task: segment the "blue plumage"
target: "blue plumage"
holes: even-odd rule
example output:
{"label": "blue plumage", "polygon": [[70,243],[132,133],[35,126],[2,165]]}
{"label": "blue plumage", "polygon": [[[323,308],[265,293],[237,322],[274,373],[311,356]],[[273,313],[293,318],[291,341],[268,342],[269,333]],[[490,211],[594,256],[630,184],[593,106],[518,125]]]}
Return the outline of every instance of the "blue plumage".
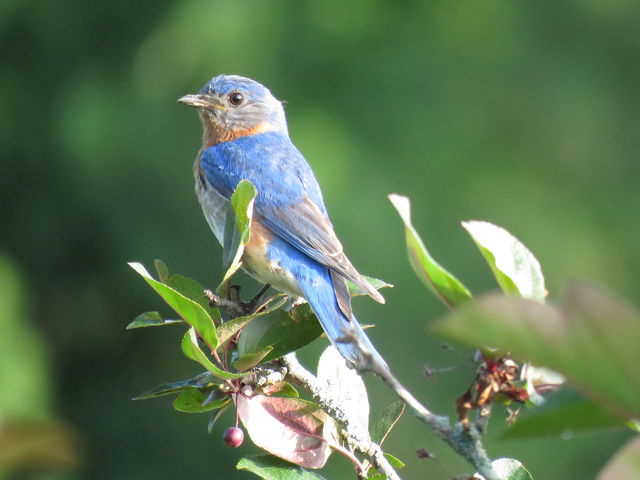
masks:
{"label": "blue plumage", "polygon": [[353,345],[335,342],[350,325],[370,350],[377,354],[353,315],[345,279],[358,285],[377,301],[384,302],[383,297],[360,275],[347,258],[329,220],[320,189],[311,168],[289,138],[282,106],[263,85],[243,77],[222,75],[209,81],[198,94],[185,96],[180,101],[199,109],[204,128],[203,145],[195,164],[196,190],[206,218],[219,241],[223,238],[226,204],[239,182],[244,179],[251,181],[257,189],[251,239],[245,250],[243,261],[245,269],[258,279],[290,294],[306,298],[320,321],[327,335],[347,360],[355,365],[361,362]]}

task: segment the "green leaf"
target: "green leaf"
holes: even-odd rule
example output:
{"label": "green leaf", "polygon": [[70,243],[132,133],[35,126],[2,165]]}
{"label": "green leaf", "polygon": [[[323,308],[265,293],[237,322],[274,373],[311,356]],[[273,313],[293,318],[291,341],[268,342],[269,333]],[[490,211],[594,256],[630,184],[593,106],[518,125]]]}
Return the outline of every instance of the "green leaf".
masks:
{"label": "green leaf", "polygon": [[378,473],[377,470],[373,469],[372,469],[375,473],[367,477],[367,480],[386,480],[386,475],[382,473]]}
{"label": "green leaf", "polygon": [[371,437],[374,442],[382,446],[382,444],[388,435],[395,426],[404,412],[405,410],[405,403],[399,400],[386,407],[382,413],[382,417],[373,426],[371,430]]}
{"label": "green leaf", "polygon": [[244,457],[238,463],[236,468],[239,470],[245,470],[253,473],[264,480],[327,480],[317,473],[295,465],[274,456],[268,455],[259,455],[261,456]]}
{"label": "green leaf", "polygon": [[403,462],[393,455],[389,453],[384,453],[384,455],[387,459],[393,468],[397,469],[401,469],[405,467],[405,463]]}
{"label": "green leaf", "polygon": [[227,218],[225,226],[225,230],[223,250],[223,264],[226,269],[226,272],[218,290],[222,290],[229,280],[241,266],[241,259],[245,246],[250,240],[251,229],[250,229],[253,210],[253,203],[257,192],[252,183],[246,180],[242,180],[238,185],[231,197],[227,212]]}
{"label": "green leaf", "polygon": [[[393,285],[386,282],[382,280],[373,277],[363,276],[364,279],[376,289],[379,290],[383,288],[393,288]],[[349,280],[346,281],[350,293],[352,296],[356,296],[369,295],[357,285]]]}
{"label": "green leaf", "polygon": [[267,303],[266,307],[260,313],[237,317],[221,324],[217,329],[218,337],[219,341],[218,350],[224,348],[227,342],[244,327],[248,324],[255,318],[267,315],[273,311],[283,306],[287,301],[286,296],[280,295],[274,295]]}
{"label": "green leaf", "polygon": [[299,393],[295,387],[288,382],[284,382],[279,390],[272,395],[283,397],[294,398],[299,398]]}
{"label": "green leaf", "polygon": [[204,288],[200,283],[193,279],[177,274],[173,274],[168,279],[166,284],[186,297],[194,301],[203,307],[203,308],[216,323],[220,324],[220,313],[218,309],[209,305],[209,301],[204,294]]}
{"label": "green leaf", "polygon": [[131,329],[155,326],[160,326],[178,323],[182,323],[182,320],[172,319],[163,319],[159,312],[145,312],[135,318],[132,322],[127,325],[126,329]]}
{"label": "green leaf", "polygon": [[186,380],[162,384],[133,398],[133,400],[143,400],[176,393],[186,389],[213,387],[217,385],[216,378],[208,372],[207,372]]}
{"label": "green leaf", "polygon": [[261,351],[253,353],[240,356],[234,363],[234,368],[240,371],[245,371],[257,365],[273,350],[273,346],[267,346]]}
{"label": "green leaf", "polygon": [[184,321],[194,328],[212,350],[216,348],[218,341],[215,326],[212,319],[202,306],[194,301],[186,297],[172,288],[152,278],[143,265],[136,262],[128,263],[137,273],[141,275],[150,286],[177,312]]}
{"label": "green leaf", "polygon": [[508,439],[542,437],[559,436],[557,437],[593,431],[605,428],[620,427],[624,423],[617,417],[591,401],[584,399],[574,399],[572,402],[557,406],[551,406],[547,404],[544,408],[537,408],[519,417],[515,423],[502,434],[502,438]]}
{"label": "green leaf", "polygon": [[640,478],[640,436],[635,436],[622,447],[605,466],[598,476],[597,480],[632,480]]}
{"label": "green leaf", "polygon": [[158,275],[158,279],[163,283],[167,283],[169,279],[169,270],[166,264],[160,259],[154,259],[154,266]]}
{"label": "green leaf", "polygon": [[498,283],[505,294],[541,301],[545,299],[547,293],[545,288],[544,279],[539,262],[527,247],[505,229],[484,221],[468,221],[461,223],[470,235],[480,250],[490,267]]}
{"label": "green leaf", "polygon": [[229,396],[221,394],[219,398],[204,404],[208,397],[209,394],[195,388],[191,388],[180,392],[179,396],[173,401],[173,408],[178,411],[186,413],[201,413],[217,409],[230,402]]}
{"label": "green leaf", "polygon": [[190,328],[183,337],[182,344],[182,350],[186,357],[199,363],[206,369],[217,377],[223,379],[233,379],[241,377],[245,375],[241,373],[238,374],[225,371],[214,364],[201,349],[199,345],[197,336],[193,328]]}
{"label": "green leaf", "polygon": [[[509,458],[501,458],[493,461],[491,465],[494,472],[499,480],[533,480],[533,478],[523,465],[517,460]],[[475,475],[481,478],[485,478],[477,473]]]}
{"label": "green leaf", "polygon": [[637,373],[637,350],[640,343],[640,311],[622,300],[589,285],[573,284],[568,288],[561,307],[557,308],[534,301],[491,294],[436,322],[434,330],[450,338],[474,345],[492,345],[511,352],[515,358],[551,368],[563,374],[569,383],[589,398],[624,420],[640,417],[640,377]]}
{"label": "green leaf", "polygon": [[468,289],[455,277],[437,263],[429,253],[417,232],[411,223],[410,202],[407,197],[391,194],[389,199],[398,212],[404,223],[407,248],[410,263],[416,274],[432,291],[438,297],[449,307],[456,306],[470,299],[472,296]]}
{"label": "green leaf", "polygon": [[276,310],[267,315],[255,318],[249,325],[245,326],[239,338],[238,345],[238,351],[240,356],[262,352],[268,345],[274,348],[262,361],[267,361],[279,358],[286,354],[299,349],[310,343],[323,333],[322,328],[307,303],[296,307],[289,313],[282,310]]}

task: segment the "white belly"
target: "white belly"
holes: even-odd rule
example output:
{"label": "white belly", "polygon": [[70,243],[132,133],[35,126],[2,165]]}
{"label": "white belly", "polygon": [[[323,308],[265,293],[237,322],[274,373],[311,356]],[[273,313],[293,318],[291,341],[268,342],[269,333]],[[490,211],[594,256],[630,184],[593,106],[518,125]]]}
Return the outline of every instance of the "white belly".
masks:
{"label": "white belly", "polygon": [[202,208],[205,217],[218,242],[224,246],[224,228],[226,220],[226,214],[229,201],[221,195],[205,181],[201,184],[196,177],[196,192]]}

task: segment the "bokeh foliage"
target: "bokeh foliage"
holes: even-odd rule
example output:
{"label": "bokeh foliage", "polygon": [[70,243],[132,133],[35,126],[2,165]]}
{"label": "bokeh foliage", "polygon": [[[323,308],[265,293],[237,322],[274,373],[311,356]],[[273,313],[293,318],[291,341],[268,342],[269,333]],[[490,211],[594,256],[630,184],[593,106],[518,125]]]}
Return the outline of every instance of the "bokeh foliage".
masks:
{"label": "bokeh foliage", "polygon": [[[1,254],[20,281],[18,291],[1,290],[0,300],[5,306],[22,297],[21,332],[36,328],[40,339],[0,332],[14,339],[18,353],[40,346],[41,353],[2,356],[1,363],[22,361],[30,379],[41,377],[39,399],[25,399],[24,404],[71,422],[88,440],[85,469],[58,474],[64,478],[181,478],[186,468],[192,476],[209,476],[213,464],[231,474],[235,460],[223,450],[220,424],[209,438],[199,419],[172,413],[166,401],[132,402],[128,399],[148,386],[200,372],[183,361],[170,332],[132,333],[123,329],[141,310],[156,308],[154,296],[125,266],[128,260],[168,259],[173,269],[212,284],[222,276],[221,254],[192,193],[191,165],[201,134],[193,112],[174,103],[179,96],[196,90],[215,73],[240,73],[263,81],[286,103],[291,135],[317,172],[333,221],[351,259],[360,270],[395,284],[384,307],[362,299],[354,303],[360,320],[378,325],[369,335],[407,383],[437,410],[453,412],[452,400],[467,387],[468,375],[451,374],[429,383],[421,378],[422,364],[449,365],[463,361],[438,347],[441,340],[427,333],[423,326],[444,312],[437,300],[426,296],[406,261],[401,225],[385,197],[391,191],[411,196],[414,222],[433,254],[475,292],[493,287],[491,275],[457,222],[478,217],[506,227],[537,253],[553,298],[569,276],[596,279],[639,304],[640,224],[634,220],[640,201],[638,152],[640,146],[637,78],[640,73],[640,4],[634,0],[494,1],[370,1],[339,2],[162,0],[148,4],[117,0],[107,3],[66,0],[55,2],[5,0],[0,6],[0,168]],[[536,478],[590,478],[626,437],[620,430],[594,436],[489,442],[489,452],[521,459]],[[389,443],[431,447],[454,474],[465,468],[420,428],[406,421]],[[409,458],[405,476],[447,478],[440,465]],[[371,381],[371,403],[389,404],[385,389]],[[3,372],[0,395],[17,385]],[[335,461],[333,477],[340,478],[351,467]],[[37,472],[23,478],[45,478]]]}

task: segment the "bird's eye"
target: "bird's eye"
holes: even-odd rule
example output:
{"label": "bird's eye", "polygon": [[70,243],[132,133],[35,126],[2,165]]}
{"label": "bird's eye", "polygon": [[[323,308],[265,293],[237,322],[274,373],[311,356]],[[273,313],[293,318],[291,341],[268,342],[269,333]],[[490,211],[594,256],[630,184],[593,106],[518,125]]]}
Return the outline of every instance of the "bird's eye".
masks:
{"label": "bird's eye", "polygon": [[242,93],[238,92],[234,92],[229,95],[228,99],[230,104],[236,106],[237,106],[243,103],[244,99],[244,97]]}

